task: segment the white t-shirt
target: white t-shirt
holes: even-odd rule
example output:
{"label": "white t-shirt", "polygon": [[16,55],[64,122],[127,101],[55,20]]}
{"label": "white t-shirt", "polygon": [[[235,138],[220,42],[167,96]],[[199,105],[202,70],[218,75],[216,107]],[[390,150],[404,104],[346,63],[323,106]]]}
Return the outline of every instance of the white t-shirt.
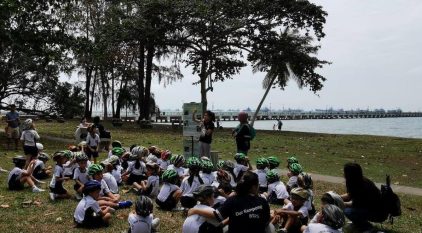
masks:
{"label": "white t-shirt", "polygon": [[119,165],[117,165],[115,170],[114,168],[112,171],[112,175],[113,175],[115,179],[118,184],[122,183],[122,179],[121,176],[123,168]]}
{"label": "white t-shirt", "polygon": [[167,201],[166,200],[172,192],[179,189],[180,188],[176,185],[167,183],[164,183],[161,188],[159,194],[157,195],[157,199],[163,202]]}
{"label": "white t-shirt", "polygon": [[103,178],[101,181],[101,186],[100,197],[107,196],[105,195],[111,192],[105,180]]}
{"label": "white t-shirt", "polygon": [[71,161],[67,161],[63,166],[64,172],[63,171],[64,176],[72,176],[73,172],[79,165],[76,163],[72,163],[71,165]]}
{"label": "white t-shirt", "polygon": [[234,173],[236,177],[238,177],[240,172],[243,171],[241,172],[246,172],[248,169],[248,167],[244,165],[236,163],[234,169],[233,168],[233,173]]}
{"label": "white t-shirt", "polygon": [[118,187],[117,181],[111,173],[108,172],[103,174],[103,179],[106,183],[109,189],[113,194],[117,194],[119,192]]}
{"label": "white t-shirt", "polygon": [[[298,211],[299,212],[301,213],[303,218],[309,217],[308,216],[308,210],[305,206],[301,206]],[[294,207],[292,203],[291,202],[287,204],[282,207],[282,209],[289,210],[293,211],[294,209]]]}
{"label": "white t-shirt", "polygon": [[14,167],[9,173],[8,177],[8,181],[7,179],[8,183],[9,183],[13,175],[16,175],[16,180],[20,179],[22,176],[22,172],[23,174],[24,170],[17,167]]}
{"label": "white t-shirt", "polygon": [[55,187],[56,181],[56,177],[63,178],[64,176],[64,170],[62,166],[56,165],[54,171],[54,175],[53,173],[52,179],[50,183],[50,187],[53,188]]}
{"label": "white t-shirt", "polygon": [[190,185],[188,181],[189,177],[185,177],[182,182],[180,187],[182,191],[182,196],[188,196],[192,197],[193,196],[193,192],[201,185],[197,176],[195,176],[192,182],[192,185]]}
{"label": "white t-shirt", "polygon": [[82,198],[82,199],[78,204],[75,210],[74,217],[74,218],[78,223],[82,223],[85,217],[86,210],[87,211],[90,207],[95,213],[99,214],[101,211],[100,207],[97,201],[94,200],[91,196],[87,195]]}
{"label": "white t-shirt", "polygon": [[290,187],[292,187],[297,185],[297,178],[299,177],[295,176],[291,176],[289,179],[288,183],[286,184]]}
{"label": "white t-shirt", "polygon": [[286,187],[283,182],[279,181],[272,183],[268,185],[268,194],[270,194],[273,192],[275,192],[277,199],[285,199],[289,198],[289,194],[287,191]]}
{"label": "white t-shirt", "polygon": [[133,161],[129,163],[127,170],[130,174],[139,175],[143,175],[146,171],[146,166],[144,162],[140,161],[140,165],[138,169],[135,168],[136,162],[137,161]]}
{"label": "white t-shirt", "polygon": [[151,192],[149,196],[154,197],[156,197],[158,194],[160,190],[159,187],[159,177],[155,175],[156,176],[152,175],[148,177],[147,182],[147,188],[151,188],[149,187],[152,186],[152,188]]}
{"label": "white t-shirt", "polygon": [[335,229],[332,228],[324,224],[318,223],[309,223],[307,227],[304,231],[304,233],[341,233],[342,231]]}
{"label": "white t-shirt", "polygon": [[75,170],[73,178],[73,180],[77,180],[83,184],[84,184],[90,180],[88,173],[88,169],[85,169],[85,172],[82,172],[78,166]]}
{"label": "white t-shirt", "polygon": [[304,205],[308,210],[309,211],[313,210],[312,209],[312,205],[314,197],[313,191],[309,189],[307,190],[308,192],[308,197],[307,201],[305,201]]}
{"label": "white t-shirt", "polygon": [[200,176],[204,183],[204,185],[210,185],[214,182],[215,178],[213,174],[211,173],[205,173],[202,172],[201,171]]}
{"label": "white t-shirt", "polygon": [[[217,220],[213,219],[208,219],[199,215],[192,215],[188,217],[187,217],[183,224],[182,233],[198,233],[200,227],[203,223],[207,222],[215,226],[217,226],[220,224]],[[193,208],[213,211],[215,210],[213,208],[202,204],[197,205]]]}
{"label": "white t-shirt", "polygon": [[259,185],[261,187],[267,187],[268,183],[267,184],[266,171],[262,169],[258,169],[253,172],[258,175]]}
{"label": "white t-shirt", "polygon": [[187,174],[188,174],[187,171],[189,169],[186,169],[182,167],[176,167],[172,164],[170,164],[167,168],[167,170],[171,169],[176,170],[176,173],[177,171],[179,177],[181,177]]}
{"label": "white t-shirt", "polygon": [[35,170],[39,167],[40,167],[40,171],[44,169],[45,169],[45,165],[43,161],[38,159],[37,159],[34,166],[34,170]]}
{"label": "white t-shirt", "polygon": [[34,130],[24,130],[22,133],[20,140],[23,141],[25,146],[36,146],[36,145],[35,141],[40,139],[40,137],[36,131]]}
{"label": "white t-shirt", "polygon": [[95,147],[100,144],[100,138],[98,134],[95,134],[95,137],[92,137],[92,136],[89,132],[86,138],[87,145],[91,147]]}
{"label": "white t-shirt", "polygon": [[166,170],[170,164],[171,163],[167,160],[168,161],[161,160],[163,159],[159,159],[158,158],[157,163],[161,169],[162,170]]}
{"label": "white t-shirt", "polygon": [[133,213],[129,214],[128,220],[131,232],[132,233],[151,233],[152,231],[152,224],[153,216],[151,213],[149,216],[145,217],[143,217]]}

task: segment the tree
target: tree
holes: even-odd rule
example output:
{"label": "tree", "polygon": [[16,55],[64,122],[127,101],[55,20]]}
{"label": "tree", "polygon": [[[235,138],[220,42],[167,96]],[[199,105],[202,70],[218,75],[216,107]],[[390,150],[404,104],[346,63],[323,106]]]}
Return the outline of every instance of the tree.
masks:
{"label": "tree", "polygon": [[79,86],[71,84],[67,82],[62,83],[58,83],[54,88],[49,94],[50,104],[49,103],[50,108],[48,110],[66,118],[72,118],[76,116],[82,116],[84,109],[83,103],[85,98],[83,94],[83,90]]}
{"label": "tree", "polygon": [[252,126],[269,91],[277,86],[283,90],[290,79],[294,80],[298,85],[300,89],[308,85],[311,91],[316,92],[322,88],[325,78],[314,71],[325,64],[329,64],[329,62],[321,60],[313,56],[319,50],[320,46],[312,45],[312,36],[302,35],[296,30],[291,31],[287,28],[282,32],[278,33],[273,31],[267,33],[265,37],[255,38],[255,42],[253,48],[253,52],[249,54],[249,59],[253,64],[254,72],[267,72],[263,82],[263,88],[266,90],[255,112],[251,122]]}

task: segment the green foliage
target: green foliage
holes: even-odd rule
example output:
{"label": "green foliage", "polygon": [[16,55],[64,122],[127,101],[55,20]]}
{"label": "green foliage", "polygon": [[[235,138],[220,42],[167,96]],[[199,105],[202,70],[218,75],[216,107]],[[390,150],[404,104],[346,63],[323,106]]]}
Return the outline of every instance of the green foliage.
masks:
{"label": "green foliage", "polygon": [[59,83],[53,88],[49,94],[50,100],[50,111],[66,118],[72,118],[76,116],[82,116],[84,108],[83,107],[84,98],[82,90],[79,86],[73,85],[67,82]]}

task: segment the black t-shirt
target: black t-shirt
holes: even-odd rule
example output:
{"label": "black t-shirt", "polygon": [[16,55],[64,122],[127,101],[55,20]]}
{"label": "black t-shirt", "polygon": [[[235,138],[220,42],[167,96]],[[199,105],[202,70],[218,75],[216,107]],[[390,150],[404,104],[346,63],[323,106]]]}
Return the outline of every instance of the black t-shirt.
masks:
{"label": "black t-shirt", "polygon": [[227,199],[220,208],[215,211],[216,218],[221,221],[228,217],[230,218],[229,225],[229,233],[249,232],[258,233],[265,233],[265,230],[270,220],[270,210],[269,205],[267,201],[261,197],[257,196],[245,195],[247,196],[234,196]]}
{"label": "black t-shirt", "polygon": [[238,151],[247,152],[250,148],[251,133],[250,131],[249,124],[242,124],[244,125],[240,125],[240,128],[236,135],[236,139],[237,149]]}
{"label": "black t-shirt", "polygon": [[352,202],[352,206],[356,208],[360,208],[367,209],[372,212],[377,212],[381,210],[382,208],[381,193],[380,191],[372,181],[364,177],[363,182],[360,187],[356,188],[356,192],[354,192],[351,196]]}
{"label": "black t-shirt", "polygon": [[214,130],[215,127],[213,122],[212,121],[206,122],[204,121],[201,128],[201,137],[200,135],[199,141],[210,144],[212,140],[212,134],[207,135],[206,132],[209,129]]}

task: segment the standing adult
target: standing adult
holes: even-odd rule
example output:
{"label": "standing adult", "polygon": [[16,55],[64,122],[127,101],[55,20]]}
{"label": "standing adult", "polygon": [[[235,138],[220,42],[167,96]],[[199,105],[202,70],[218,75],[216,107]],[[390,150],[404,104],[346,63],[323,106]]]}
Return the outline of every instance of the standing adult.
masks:
{"label": "standing adult", "polygon": [[281,120],[279,119],[277,123],[278,127],[278,130],[281,131],[283,124]]}
{"label": "standing adult", "polygon": [[19,127],[20,123],[19,114],[16,110],[16,105],[12,104],[9,106],[11,111],[6,114],[7,128],[6,126],[7,141],[7,147],[10,151],[10,145],[12,142],[13,139],[15,143],[15,150],[18,151],[18,147],[20,135]]}
{"label": "standing adult", "polygon": [[344,175],[346,183],[346,187],[347,193],[342,195],[342,198],[345,203],[345,208],[344,212],[347,218],[351,220],[354,226],[361,231],[369,230],[372,226],[369,222],[384,222],[387,216],[384,210],[381,197],[381,192],[373,182],[367,178],[363,176],[362,169],[360,165],[356,163],[346,163],[344,166]]}
{"label": "standing adult", "polygon": [[198,111],[194,110],[192,117],[192,120],[200,124],[201,134],[199,140],[200,157],[204,156],[210,158],[211,145],[212,139],[212,135],[215,127],[214,124],[215,118],[215,114],[212,112],[208,110],[204,113],[203,119],[201,120],[196,119],[195,114]]}
{"label": "standing adult", "polygon": [[239,112],[238,117],[239,125],[233,130],[232,134],[235,138],[237,147],[237,153],[244,153],[246,156],[250,147],[250,142],[253,138],[252,133],[252,126],[249,125],[248,120],[248,114],[245,112]]}

